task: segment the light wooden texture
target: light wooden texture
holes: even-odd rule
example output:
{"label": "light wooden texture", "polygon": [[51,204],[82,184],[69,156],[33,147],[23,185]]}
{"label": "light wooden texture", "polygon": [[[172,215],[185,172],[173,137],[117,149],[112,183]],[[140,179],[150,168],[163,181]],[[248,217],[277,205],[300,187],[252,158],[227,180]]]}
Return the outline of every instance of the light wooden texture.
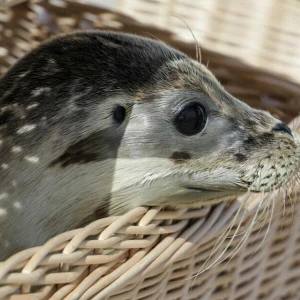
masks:
{"label": "light wooden texture", "polygon": [[[264,205],[259,210],[259,216],[266,215],[265,221],[259,220],[246,240],[246,235],[257,210],[262,195],[252,195],[213,207],[194,210],[179,210],[139,207],[122,216],[101,219],[83,228],[61,234],[42,246],[20,252],[0,264],[0,299],[20,300],[25,299],[145,299],[211,299],[215,300],[244,299],[300,299],[300,190],[298,182],[287,187],[287,194],[282,190],[264,196]],[[150,33],[192,56],[195,52],[193,43],[185,43],[168,31],[145,25],[123,15],[68,1],[41,1],[39,5],[28,2],[13,7],[9,10],[0,12],[0,68],[1,75],[18,59],[39,43],[55,33],[71,31],[76,28],[86,29],[99,28],[143,34]],[[203,62],[209,61],[209,67],[230,92],[253,106],[267,109],[286,121],[292,121],[300,112],[300,88],[297,84],[219,53],[203,48]],[[269,223],[272,200],[276,202],[272,222]],[[296,118],[290,125],[300,129],[300,120]],[[233,238],[234,233],[240,233]],[[223,239],[228,233],[228,239]]]}

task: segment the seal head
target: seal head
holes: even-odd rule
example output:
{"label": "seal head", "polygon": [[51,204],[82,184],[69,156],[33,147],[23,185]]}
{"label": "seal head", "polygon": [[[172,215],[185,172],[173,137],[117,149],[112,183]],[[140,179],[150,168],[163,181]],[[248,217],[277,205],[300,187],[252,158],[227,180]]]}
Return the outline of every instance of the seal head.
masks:
{"label": "seal head", "polygon": [[299,170],[299,141],[287,126],[266,112],[253,109],[227,93],[211,73],[201,64],[160,42],[132,35],[93,31],[60,36],[40,46],[18,62],[0,82],[0,238],[2,249],[0,259],[4,259],[16,251],[41,244],[54,235],[79,226],[96,218],[121,213],[140,205],[197,206],[208,205],[226,200],[249,191],[254,192],[274,190],[293,178]]}

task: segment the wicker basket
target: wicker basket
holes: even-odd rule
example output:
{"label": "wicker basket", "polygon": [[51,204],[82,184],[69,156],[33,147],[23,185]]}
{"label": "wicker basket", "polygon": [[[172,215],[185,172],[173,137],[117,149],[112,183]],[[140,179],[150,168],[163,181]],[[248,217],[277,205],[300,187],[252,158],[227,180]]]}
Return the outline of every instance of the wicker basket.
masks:
{"label": "wicker basket", "polygon": [[[101,219],[85,227],[61,234],[40,247],[25,250],[0,263],[0,299],[199,299],[300,299],[300,187],[295,185],[288,187],[288,197],[282,189],[273,194],[245,196],[228,203],[196,210],[177,210],[141,207],[134,209],[123,216]],[[18,59],[43,40],[58,32],[67,32],[79,28],[84,29],[99,28],[136,33],[142,35],[151,34],[192,56],[195,52],[194,45],[182,42],[172,33],[141,24],[129,17],[72,1],[56,1],[42,1],[38,4],[34,1],[20,4],[0,13],[1,36],[0,53],[0,63],[2,75]],[[209,61],[209,67],[232,94],[254,106],[266,109],[285,121],[292,121],[300,112],[300,86],[287,80],[250,66],[235,59],[202,48],[203,62]],[[253,217],[268,215],[254,226]],[[258,209],[258,203],[262,196],[266,205]],[[293,121],[291,125],[300,128],[300,121]],[[272,210],[273,199],[277,205]],[[262,102],[260,96],[267,100]],[[266,213],[273,210],[273,214]]]}

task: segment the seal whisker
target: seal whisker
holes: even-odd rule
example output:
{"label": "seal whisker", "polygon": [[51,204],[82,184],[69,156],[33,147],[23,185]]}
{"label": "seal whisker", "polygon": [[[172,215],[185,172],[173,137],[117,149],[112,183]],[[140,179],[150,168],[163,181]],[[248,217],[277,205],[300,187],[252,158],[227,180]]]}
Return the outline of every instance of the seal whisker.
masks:
{"label": "seal whisker", "polygon": [[[238,233],[241,226],[243,222],[245,215],[246,217],[246,212],[244,211],[238,224],[237,227],[234,232],[226,246],[218,256],[209,266],[204,269],[203,269],[205,265],[207,260],[205,262],[198,273],[192,277],[199,275],[215,266],[221,263],[225,260],[230,256],[230,254],[223,259],[221,259],[229,248],[232,245],[233,241]],[[215,252],[217,251],[224,241],[228,236],[227,234],[225,237],[219,245],[220,246],[216,247]],[[232,220],[231,225],[228,231],[230,234],[230,231],[232,228],[235,222],[234,223]],[[236,214],[235,220],[236,222],[236,218],[238,215],[238,211]]]}
{"label": "seal whisker", "polygon": [[[255,214],[251,222],[249,227],[242,231],[239,235],[244,235],[241,240],[240,240],[236,246],[229,255],[225,259],[229,258],[229,260],[226,264],[222,270],[227,266],[227,265],[233,258],[243,246],[247,241],[255,226],[258,220],[258,212],[260,211],[258,208],[260,205],[260,203],[263,203],[264,198],[264,194],[262,194],[260,201]],[[264,209],[265,211],[265,206]]]}
{"label": "seal whisker", "polygon": [[[205,265],[207,261],[207,259],[204,263],[201,268],[199,272],[198,272],[194,275],[189,278],[194,278],[194,282],[196,280],[197,276],[198,276],[206,271],[207,271],[223,262],[224,261],[229,257],[227,255],[225,258],[221,259],[232,244],[233,241],[237,234],[242,223],[244,219],[244,214],[243,217],[242,217],[237,225],[237,227],[229,241],[226,246],[217,257],[211,264],[204,268]],[[215,254],[218,248],[219,250],[219,247],[218,246],[216,250],[215,248]],[[210,259],[212,256],[212,254],[210,254]],[[226,237],[224,238],[227,238],[227,234]],[[220,245],[221,247],[221,244]]]}
{"label": "seal whisker", "polygon": [[[266,204],[265,202],[264,207],[263,209],[261,213],[260,211],[260,217],[264,218],[263,219],[263,223],[261,224],[259,229],[254,240],[258,237],[261,231],[264,227],[268,219],[270,209],[270,205],[271,201],[269,200]],[[261,242],[260,244],[254,252],[255,254],[258,251],[261,245]],[[263,192],[261,197],[265,199],[264,194]],[[258,221],[259,223],[259,220]]]}
{"label": "seal whisker", "polygon": [[214,246],[212,250],[212,254],[214,254],[217,249],[218,251],[218,247],[222,245],[224,241],[228,238],[229,234],[237,219],[239,214],[242,209],[242,205],[240,205],[240,206],[234,215],[233,219],[230,221],[228,225],[223,232],[219,237]]}
{"label": "seal whisker", "polygon": [[[212,257],[223,244],[224,242],[227,238],[233,226],[234,225],[241,210],[242,205],[241,205],[234,215],[234,219],[230,221],[227,227],[218,239],[208,257],[203,264],[200,270],[194,275],[188,278],[189,279],[195,278],[194,279],[193,284],[197,277],[198,276],[205,271],[210,269],[218,264],[220,259],[226,251],[222,251],[219,255],[209,266],[205,268],[205,266],[209,261]],[[238,226],[242,223],[243,219],[242,217]],[[230,242],[226,245],[229,247]]]}
{"label": "seal whisker", "polygon": [[261,198],[258,204],[256,211],[252,220],[248,228],[244,231],[244,235],[237,245],[229,255],[223,259],[223,261],[230,257],[229,261],[228,261],[224,267],[226,267],[226,266],[231,260],[245,244],[247,242],[248,238],[252,232],[258,220],[259,214],[261,211],[262,205],[264,201],[264,192],[263,190]]}
{"label": "seal whisker", "polygon": [[194,40],[196,51],[196,61],[200,63],[201,63],[202,57],[201,53],[201,49],[197,40],[193,32],[188,24],[183,19],[178,16],[174,15],[172,15],[172,16],[177,18],[183,22],[187,27],[192,35]]}
{"label": "seal whisker", "polygon": [[204,267],[206,263],[210,260],[212,255],[216,253],[218,249],[222,246],[224,242],[229,236],[233,226],[234,226],[241,211],[243,207],[243,205],[240,205],[240,206],[234,215],[233,219],[230,221],[228,225],[218,239],[215,244],[209,256],[204,263],[202,267]]}
{"label": "seal whisker", "polygon": [[[264,220],[262,225],[261,226],[257,235],[258,237],[258,235],[264,227],[267,219],[268,219],[268,225],[263,238],[262,240],[255,251],[253,253],[251,256],[253,256],[261,247],[265,241],[268,235],[271,225],[273,218],[275,207],[274,190],[273,190],[269,198],[268,205],[267,203],[268,208],[267,212],[262,212],[262,216]],[[271,207],[270,209],[270,205],[271,203]],[[270,211],[271,209],[271,213],[270,215]]]}
{"label": "seal whisker", "polygon": [[[283,187],[286,193],[285,192],[286,197],[285,198],[287,197],[289,199],[291,207],[292,219],[290,226],[290,230],[292,230],[293,222],[294,224],[295,210],[295,202],[297,198],[297,191],[295,191],[294,196],[293,198],[293,196],[289,189],[286,189],[286,187]],[[292,181],[291,185],[293,183]],[[298,185],[300,185],[299,183]],[[295,184],[294,185],[295,187]]]}
{"label": "seal whisker", "polygon": [[243,237],[239,242],[238,244],[233,250],[225,259],[230,258],[229,260],[224,267],[225,268],[226,266],[239,251],[245,244],[246,243],[256,224],[257,223],[260,210],[263,203],[263,201],[264,197],[262,196],[257,208],[254,216],[250,224]]}
{"label": "seal whisker", "polygon": [[[221,260],[219,260],[227,251],[232,245],[236,237],[240,235],[239,231],[242,224],[246,215],[246,213],[244,213],[243,217],[237,225],[237,227],[232,236],[229,242],[221,254],[215,261],[213,265],[209,269],[214,266],[218,265],[223,262],[227,260],[229,257],[229,259],[219,273],[223,271],[224,269],[239,250],[243,245],[246,240],[247,240],[248,236],[246,235],[243,236],[243,237],[232,250],[232,252],[231,250],[227,256],[226,256]],[[209,268],[205,269],[208,270],[208,269]]]}

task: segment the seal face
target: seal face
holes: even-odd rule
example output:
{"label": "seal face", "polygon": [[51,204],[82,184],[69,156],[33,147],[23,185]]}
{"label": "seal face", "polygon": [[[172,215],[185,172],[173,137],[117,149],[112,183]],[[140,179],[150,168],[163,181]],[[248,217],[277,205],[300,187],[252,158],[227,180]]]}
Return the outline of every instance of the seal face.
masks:
{"label": "seal face", "polygon": [[95,31],[76,33],[55,38],[40,46],[17,63],[0,82],[0,236],[1,246],[0,261],[16,251],[41,244],[54,235],[79,226],[98,217],[121,213],[140,205],[200,206],[227,200],[248,191],[254,192],[274,190],[293,178],[299,170],[299,141],[287,126],[266,112],[253,109],[228,94],[209,71],[202,65],[160,42],[131,35]]}

